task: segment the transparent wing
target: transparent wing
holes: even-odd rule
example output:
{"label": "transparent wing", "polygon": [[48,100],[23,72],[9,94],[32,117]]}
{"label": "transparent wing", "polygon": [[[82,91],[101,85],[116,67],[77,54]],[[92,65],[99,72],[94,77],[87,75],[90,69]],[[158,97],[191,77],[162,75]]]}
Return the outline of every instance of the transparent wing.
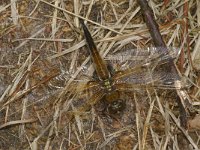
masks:
{"label": "transparent wing", "polygon": [[144,85],[147,84],[157,84],[154,86],[173,86],[174,81],[180,79],[179,74],[178,76],[177,72],[173,72],[170,70],[170,66],[178,55],[179,54],[179,50],[174,48],[175,49],[171,49],[167,52],[163,51],[162,48],[158,48],[152,47],[154,48],[145,49],[137,50],[139,49],[134,49],[123,51],[123,52],[112,55],[108,55],[106,58],[108,64],[112,64],[113,68],[116,72],[114,75],[113,80],[117,83],[127,83]]}
{"label": "transparent wing", "polygon": [[100,89],[100,84],[96,81],[89,81],[87,82],[80,82],[75,85],[74,89],[76,93],[85,92],[86,92],[89,90],[94,92],[99,90],[97,89]]}
{"label": "transparent wing", "polygon": [[121,67],[118,69],[122,70],[126,69],[127,63],[128,65],[128,67],[132,67],[132,66],[140,64],[144,64],[150,61],[157,59],[158,61],[165,60],[169,58],[175,59],[176,58],[177,58],[180,52],[180,49],[176,48],[169,48],[167,53],[164,49],[163,51],[164,48],[160,47],[149,47],[151,48],[143,49],[129,49],[125,50],[112,54],[106,56],[105,59],[109,64],[114,64],[114,66],[116,66]]}

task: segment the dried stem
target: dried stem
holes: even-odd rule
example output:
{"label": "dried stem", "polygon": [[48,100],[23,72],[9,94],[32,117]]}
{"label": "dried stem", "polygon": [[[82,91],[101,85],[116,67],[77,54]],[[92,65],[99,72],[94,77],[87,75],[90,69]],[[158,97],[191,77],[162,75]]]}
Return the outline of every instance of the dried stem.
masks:
{"label": "dried stem", "polygon": [[[143,14],[144,20],[148,28],[152,38],[153,42],[156,47],[163,47],[163,49],[160,49],[167,52],[168,50],[166,45],[163,39],[159,30],[159,27],[154,18],[152,10],[149,6],[146,0],[138,0],[138,2],[141,8]],[[182,125],[182,126],[186,128],[187,126],[186,108],[184,108],[185,105],[180,102],[182,102],[178,96],[177,100],[178,106],[179,104],[180,113],[180,117]],[[169,63],[163,66],[164,67],[170,72],[171,72],[176,75],[177,75],[177,79],[180,80],[180,78],[178,74],[178,72],[173,61],[170,61]]]}

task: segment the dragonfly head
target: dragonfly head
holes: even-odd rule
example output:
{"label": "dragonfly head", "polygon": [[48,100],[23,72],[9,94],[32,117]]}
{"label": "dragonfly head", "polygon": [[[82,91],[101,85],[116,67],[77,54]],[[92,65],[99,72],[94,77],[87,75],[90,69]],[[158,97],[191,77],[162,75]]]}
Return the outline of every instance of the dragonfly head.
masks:
{"label": "dragonfly head", "polygon": [[125,108],[125,102],[120,98],[120,94],[119,91],[115,90],[111,90],[113,91],[107,93],[104,98],[104,100],[107,102],[108,106],[107,104],[107,109],[109,113],[114,114],[118,113],[124,110]]}
{"label": "dragonfly head", "polygon": [[114,114],[115,114],[119,113],[125,109],[125,102],[120,99],[118,99],[109,104],[108,108],[107,108],[109,113]]}

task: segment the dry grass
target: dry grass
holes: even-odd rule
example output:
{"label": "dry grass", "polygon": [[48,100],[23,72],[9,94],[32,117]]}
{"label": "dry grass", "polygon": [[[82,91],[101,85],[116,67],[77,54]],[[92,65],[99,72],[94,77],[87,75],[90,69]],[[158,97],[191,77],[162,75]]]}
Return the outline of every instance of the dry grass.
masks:
{"label": "dry grass", "polygon": [[[74,86],[84,80],[90,79],[93,71],[78,17],[87,21],[87,25],[103,57],[107,55],[129,43],[138,48],[142,48],[153,45],[150,36],[142,18],[139,6],[135,1],[115,0],[96,1],[94,0],[76,0],[72,1],[56,0],[52,2],[48,0],[14,0],[8,1],[4,0],[0,2],[0,72],[0,149],[55,149],[85,149],[89,150],[100,149],[114,149],[118,150],[137,149],[167,149],[171,150],[180,149],[200,149],[199,139],[200,119],[198,115],[200,104],[199,72],[200,68],[200,38],[199,34],[200,24],[200,3],[198,0],[182,1],[166,1],[150,0],[150,6],[153,8],[154,14],[159,25],[164,39],[168,46],[181,47],[182,51],[181,55],[177,59],[177,65],[183,77],[191,85],[186,89],[192,100],[194,111],[189,118],[189,128],[187,131],[180,126],[179,113],[176,101],[176,93],[172,90],[148,90],[143,92],[144,95],[135,94],[131,98],[125,95],[123,99],[127,99],[127,107],[117,118],[107,115],[101,113],[101,102],[97,103],[90,111],[81,112],[81,115],[76,114],[74,119],[70,120],[72,111],[76,111],[85,101],[83,93],[74,93]],[[89,66],[88,71],[84,71],[84,66]]]}

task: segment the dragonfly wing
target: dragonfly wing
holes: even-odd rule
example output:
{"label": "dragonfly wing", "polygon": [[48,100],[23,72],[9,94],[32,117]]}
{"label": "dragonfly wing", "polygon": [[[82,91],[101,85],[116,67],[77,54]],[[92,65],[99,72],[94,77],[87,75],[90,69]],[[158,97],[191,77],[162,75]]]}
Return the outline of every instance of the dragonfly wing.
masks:
{"label": "dragonfly wing", "polygon": [[78,111],[82,112],[86,111],[91,108],[91,106],[95,105],[95,104],[99,102],[97,101],[100,101],[105,94],[106,93],[102,90],[98,90],[100,91],[96,91],[96,93],[91,95],[91,96],[86,99],[85,99],[84,103],[82,100],[81,103],[78,108]]}
{"label": "dragonfly wing", "polygon": [[158,81],[162,79],[160,75],[159,73],[158,75],[158,73],[154,71],[154,73],[150,68],[144,67],[140,65],[130,69],[126,69],[122,71],[116,72],[116,74],[114,76],[114,81],[117,83],[124,83],[141,84],[149,84]]}
{"label": "dragonfly wing", "polygon": [[178,55],[178,51],[174,49],[168,52],[161,51],[161,50],[157,48],[153,48],[152,50],[137,50],[133,49],[128,52],[129,51],[127,51],[120,53],[115,54],[117,55],[111,56],[106,57],[109,58],[108,62],[113,64],[113,68],[117,71],[115,75],[114,76],[114,81],[116,78],[116,82],[137,84],[155,84],[161,86],[173,86],[174,81],[180,79],[179,75],[175,72],[171,72],[169,65],[173,63],[174,58]]}
{"label": "dragonfly wing", "polygon": [[75,85],[75,87],[74,87],[76,92],[78,93],[83,92],[89,90],[94,90],[100,86],[98,82],[94,81],[89,81],[87,82],[80,82]]}
{"label": "dragonfly wing", "polygon": [[105,58],[109,64],[120,64],[121,68],[119,69],[123,69],[125,67],[123,67],[124,65],[122,64],[127,64],[127,62],[131,63],[132,66],[140,64],[144,64],[144,63],[149,61],[152,60],[156,59],[161,60],[165,60],[169,58],[170,58],[174,59],[178,57],[180,52],[180,49],[176,48],[169,48],[167,52],[162,49],[164,48],[160,47],[149,47],[151,48],[143,49],[133,49],[123,50],[123,51],[108,55]]}
{"label": "dragonfly wing", "polygon": [[114,85],[115,85],[117,89],[126,90],[130,91],[131,90],[145,88],[152,88],[152,87],[160,89],[176,89],[174,82],[181,79],[180,78],[178,74],[172,73],[167,71],[167,69],[165,70],[160,70],[160,68],[158,69],[153,70],[147,69],[142,69],[135,71],[137,72],[131,71],[134,73],[125,73],[127,70],[124,70],[125,72],[122,72],[116,73],[114,77],[116,80],[114,79]]}

